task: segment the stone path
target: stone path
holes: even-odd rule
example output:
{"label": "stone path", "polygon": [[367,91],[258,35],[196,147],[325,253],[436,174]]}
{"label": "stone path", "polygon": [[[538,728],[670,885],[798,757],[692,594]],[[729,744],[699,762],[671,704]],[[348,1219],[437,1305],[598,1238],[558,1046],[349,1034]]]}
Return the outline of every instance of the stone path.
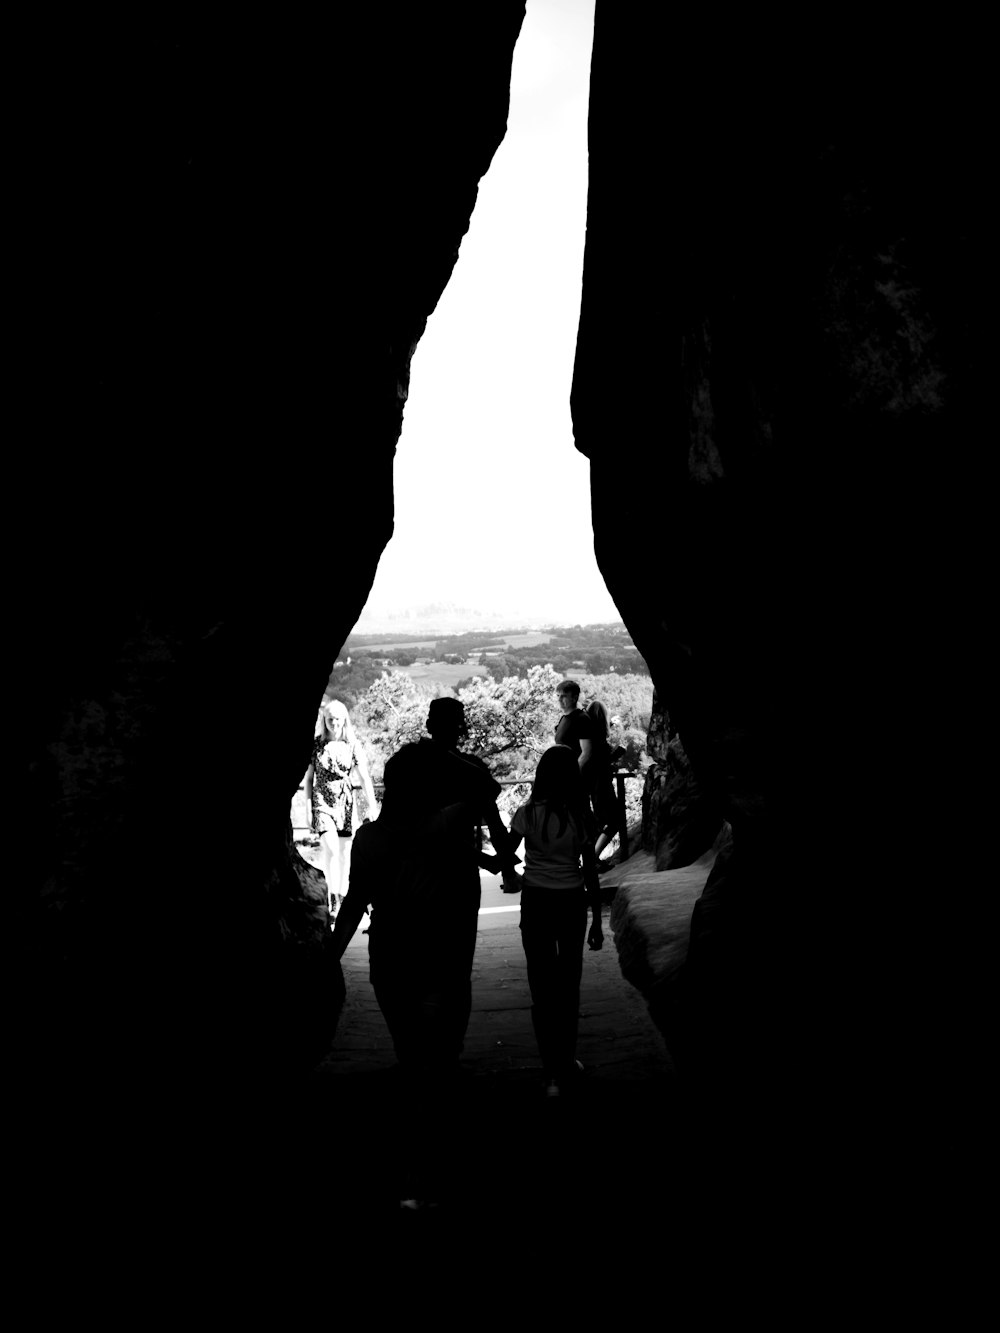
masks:
{"label": "stone path", "polygon": [[[641,995],[623,979],[605,912],[605,948],[597,953],[585,949],[578,1054],[587,1071],[574,1095],[546,1100],[532,1028],[517,910],[482,913],[473,974],[473,1008],[459,1077],[449,1109],[446,1203],[439,1214],[473,1227],[504,1221],[504,1225],[627,1225],[627,1218],[669,1194],[684,1141],[673,1065]],[[312,1074],[307,1094],[307,1117],[333,1149],[336,1169],[329,1185],[356,1215],[373,1220],[399,1214],[399,1101],[391,1042],[368,981],[367,938],[358,933],[343,959],[347,996],[332,1052]]]}

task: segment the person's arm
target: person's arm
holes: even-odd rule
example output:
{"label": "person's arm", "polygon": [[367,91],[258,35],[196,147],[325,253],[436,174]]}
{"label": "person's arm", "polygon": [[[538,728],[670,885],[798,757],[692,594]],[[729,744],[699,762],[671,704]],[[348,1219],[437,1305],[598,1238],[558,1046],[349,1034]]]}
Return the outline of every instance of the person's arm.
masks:
{"label": "person's arm", "polygon": [[373,812],[371,818],[376,817],[379,812],[379,808],[377,804],[373,785],[363,749],[358,745],[355,750],[355,765],[360,776],[367,801],[369,810]]}
{"label": "person's arm", "polygon": [[603,946],[604,938],[603,934],[601,890],[593,844],[589,837],[585,837],[581,852],[584,880],[586,886],[588,906],[592,914],[592,920],[587,939],[590,950],[600,950]]}
{"label": "person's arm", "polygon": [[[486,825],[496,854],[494,858],[480,857],[480,867],[493,870],[495,864],[505,878],[514,875],[514,868],[518,862],[510,841],[511,836],[504,825],[495,800],[503,788],[493,777],[485,763],[477,757],[452,751],[448,753],[451,761],[459,761],[454,771],[468,784],[469,798],[478,821]],[[517,891],[519,885],[507,891]]]}
{"label": "person's arm", "polygon": [[506,852],[510,859],[508,867],[502,870],[502,891],[506,893],[519,893],[523,885],[523,875],[516,871],[514,867],[517,863],[516,852],[522,840],[522,835],[513,829],[508,833],[504,830],[504,837],[506,844]]}
{"label": "person's arm", "polygon": [[580,755],[578,761],[581,772],[585,768],[591,757],[593,747],[591,739],[580,738]]}
{"label": "person's arm", "polygon": [[506,893],[515,893],[520,891],[523,885],[523,876],[514,870],[514,866],[517,862],[516,852],[524,837],[522,809],[518,809],[513,815],[510,831],[503,830],[505,851],[505,856],[510,858],[507,868],[502,871],[502,891]]}
{"label": "person's arm", "polygon": [[307,816],[310,830],[313,830],[314,824],[314,816],[312,795],[313,777],[313,766],[311,763],[306,772],[303,785],[307,809]]}
{"label": "person's arm", "polygon": [[340,960],[357,930],[366,911],[370,910],[379,885],[383,884],[392,871],[392,866],[386,864],[385,841],[373,825],[367,825],[357,831],[351,858],[347,892],[337,913],[329,946],[335,960]]}
{"label": "person's arm", "polygon": [[520,841],[520,836],[514,841],[514,835],[505,828],[495,801],[491,801],[485,808],[485,820],[490,836],[490,840],[497,855],[502,873],[513,872],[517,862],[515,855],[516,846]]}
{"label": "person's arm", "polygon": [[330,947],[334,959],[339,961],[357,930],[369,905],[365,900],[363,893],[356,885],[352,885],[342,902],[336,917]]}

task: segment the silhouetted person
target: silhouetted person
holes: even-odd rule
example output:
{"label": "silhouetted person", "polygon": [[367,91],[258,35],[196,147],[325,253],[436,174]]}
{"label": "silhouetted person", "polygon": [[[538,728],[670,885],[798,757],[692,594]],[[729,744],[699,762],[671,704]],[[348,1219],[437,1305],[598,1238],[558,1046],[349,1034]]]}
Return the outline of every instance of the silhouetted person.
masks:
{"label": "silhouetted person", "polygon": [[[466,830],[462,837],[464,855],[454,869],[458,879],[453,896],[454,906],[450,941],[466,979],[461,1000],[456,999],[455,1025],[464,1037],[471,1010],[471,975],[478,928],[478,914],[481,898],[480,867],[496,865],[507,882],[514,869],[515,860],[507,831],[495,803],[502,789],[480,758],[460,752],[458,746],[467,733],[463,703],[451,696],[431,700],[426,723],[429,739],[423,738],[415,745],[420,762],[420,782],[426,785],[440,808],[458,806],[466,812]],[[495,852],[495,858],[483,857],[481,826],[487,825]]]}
{"label": "silhouetted person", "polygon": [[369,941],[370,980],[393,1042],[401,1076],[400,1141],[408,1177],[400,1196],[404,1206],[415,1207],[433,1197],[438,1187],[440,1159],[448,1144],[451,1113],[449,1090],[465,1032],[471,963],[467,946],[470,886],[468,874],[471,807],[458,802],[438,809],[436,791],[425,780],[426,766],[418,745],[405,745],[385,763],[382,812],[377,822],[364,825],[356,835],[349,888],[336,920],[330,948],[339,961],[367,910],[370,914]]}
{"label": "silhouetted person", "polygon": [[[512,869],[517,859],[507,852],[509,836],[496,806],[496,799],[502,789],[482,759],[459,750],[459,743],[468,735],[463,703],[459,700],[448,696],[431,700],[425,726],[430,736],[418,742],[427,777],[434,784],[438,794],[438,804],[445,806],[461,800],[473,809],[472,844],[477,864],[504,871]],[[483,825],[488,827],[496,858],[483,857],[481,831]]]}
{"label": "silhouetted person", "polygon": [[[586,937],[592,951],[603,948],[602,910],[589,817],[586,813],[578,763],[569,747],[556,745],[545,751],[538,764],[529,800],[515,812],[510,829],[515,849],[523,838],[526,846],[525,865],[521,886],[521,931],[532,1003],[532,1019],[549,1096],[558,1096],[581,1072],[576,1050],[583,943]],[[592,924],[587,932],[588,902],[592,912]]]}
{"label": "silhouetted person", "polygon": [[413,1068],[453,1066],[461,1049],[464,1026],[461,1022],[469,971],[464,948],[468,914],[468,836],[472,808],[458,803],[438,809],[436,793],[424,782],[424,767],[416,744],[403,747],[386,762],[382,810],[378,822],[364,825],[356,834],[349,887],[335,923],[331,948],[339,960],[366,912],[370,912],[369,941],[370,977],[401,1065]]}
{"label": "silhouetted person", "polygon": [[[586,790],[592,805],[595,822],[599,831],[594,850],[597,857],[620,829],[621,817],[612,778],[613,755],[609,739],[609,720],[607,710],[604,704],[596,700],[589,703],[584,710],[592,722],[592,745],[591,754],[584,773]],[[621,754],[620,748],[613,753]]]}
{"label": "silhouetted person", "polygon": [[[359,829],[353,859],[363,858],[352,877],[333,935],[339,959],[369,906],[373,906],[369,936],[373,983],[396,1043],[396,1030],[410,1030],[394,1015],[414,992],[413,950],[405,933],[415,931],[430,965],[419,969],[419,984],[434,981],[435,1004],[443,1011],[435,1017],[435,1049],[457,1062],[471,1010],[471,973],[476,941],[481,890],[479,869],[481,823],[488,825],[500,865],[509,878],[516,863],[509,836],[495,804],[501,788],[482,761],[459,753],[456,746],[465,726],[463,704],[452,697],[432,700],[426,724],[432,737],[403,747],[386,763],[383,809],[378,823]],[[392,1022],[381,999],[392,985]],[[410,1047],[405,1050],[396,1052],[402,1063]],[[405,923],[405,931],[396,929],[396,921]],[[392,814],[383,830],[387,810]]]}

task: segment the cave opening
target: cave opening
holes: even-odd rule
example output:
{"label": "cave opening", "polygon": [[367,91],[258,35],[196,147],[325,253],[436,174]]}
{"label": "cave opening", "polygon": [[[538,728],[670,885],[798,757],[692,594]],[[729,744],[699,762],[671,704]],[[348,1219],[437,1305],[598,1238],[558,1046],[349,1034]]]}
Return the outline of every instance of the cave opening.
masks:
{"label": "cave opening", "polygon": [[[507,131],[486,173],[453,271],[416,347],[394,465],[394,532],[380,560],[364,609],[337,652],[322,699],[344,703],[378,801],[386,760],[402,745],[423,736],[430,699],[448,694],[462,699],[476,738],[471,746],[504,788],[496,802],[506,825],[527,796],[539,752],[551,743],[559,714],[555,686],[566,677],[580,680],[582,705],[598,700],[607,707],[626,838],[616,828],[604,850],[607,868],[639,854],[647,734],[653,711],[653,680],[598,571],[593,545],[589,461],[574,446],[570,402],[582,282],[587,190],[587,122],[593,6],[530,5],[514,53]],[[482,874],[469,1059],[499,1105],[533,1107],[528,1090],[541,1073],[531,1045],[527,984],[519,969],[518,901],[504,898],[499,876]],[[622,977],[611,930],[587,994],[583,1062],[604,1061],[615,1044],[628,1072],[621,1084],[632,1095],[636,1078],[649,1085],[633,1126],[641,1134],[674,1075],[639,991]],[[351,1001],[313,1082],[314,1096],[334,1114],[392,1062],[366,973],[368,914],[341,960]],[[329,893],[340,908],[346,877],[323,856],[303,783],[292,800],[291,823],[301,859],[327,875]],[[353,827],[370,815],[366,780],[357,774]],[[515,726],[507,736],[495,719],[500,703]],[[606,505],[630,503],[633,478]],[[376,1119],[386,1112],[375,1097],[365,1105]]]}
{"label": "cave opening", "polygon": [[419,629],[463,628],[568,625],[621,618],[598,570],[593,548],[588,460],[574,448],[570,398],[581,296],[588,174],[587,126],[594,5],[529,4],[513,54],[506,131],[485,173],[450,277],[416,345],[394,464],[394,532],[381,558],[356,632]]}
{"label": "cave opening", "polygon": [[[445,403],[469,402],[461,446],[429,472],[434,503],[397,516],[401,562],[439,538],[462,566],[482,546],[515,590],[568,584],[564,544],[595,527],[606,581],[673,713],[695,767],[740,822],[734,857],[701,906],[685,1005],[672,1006],[693,1073],[723,1110],[700,1137],[705,1156],[770,1161],[853,1180],[895,1143],[906,1168],[959,1138],[980,1000],[941,885],[956,884],[955,829],[969,827],[966,782],[952,782],[942,818],[927,820],[927,734],[913,699],[926,698],[955,733],[950,772],[979,771],[961,744],[981,737],[968,663],[978,659],[984,569],[960,489],[978,475],[978,441],[989,439],[980,271],[989,242],[983,76],[967,24],[892,30],[858,62],[855,28],[839,44],[821,17],[795,35],[800,62],[765,27],[721,28],[710,13],[642,15],[605,5],[597,20],[585,295],[573,388],[576,443],[588,455],[595,502],[560,502],[564,477],[543,488],[536,456],[504,462],[530,436],[504,356],[533,364],[543,321],[522,312],[518,334],[498,343],[495,319],[450,360]],[[332,660],[358,622],[392,524],[392,460],[414,347],[412,396],[397,468],[431,455],[414,444],[435,336],[477,243],[476,189],[489,196],[521,6],[472,7],[459,30],[447,9],[404,9],[388,42],[381,9],[336,14],[334,39],[304,43],[299,25],[245,26],[216,44],[203,23],[160,24],[148,42],[90,25],[68,67],[45,66],[42,168],[20,198],[38,210],[31,267],[32,446],[22,449],[41,538],[29,550],[27,713],[37,720],[29,808],[35,891],[26,988],[30,1136],[46,1187],[82,1199],[148,1171],[202,1199],[205,1162],[227,1153],[238,1168],[277,1156],[267,1114],[329,1032],[322,954],[327,925],[303,906],[285,831]],[[317,535],[316,476],[351,499],[344,556],[319,566],[331,614],[289,612],[288,578],[302,579],[302,534]],[[478,589],[445,584],[441,557],[425,598],[483,610]],[[546,430],[568,475],[583,467],[562,414]],[[954,58],[956,97],[929,97],[927,78]],[[515,227],[546,223],[543,172]],[[503,268],[488,314],[516,292],[522,264]],[[315,169],[329,157],[333,125],[342,178]],[[929,1056],[940,1095],[926,1097]]]}
{"label": "cave opening", "polygon": [[[462,697],[478,679],[481,688],[467,703],[482,712],[487,684],[536,669],[530,696],[536,719],[530,747],[539,752],[549,731],[556,678],[582,678],[581,707],[599,700],[607,711],[611,749],[621,756],[617,794],[635,851],[641,816],[641,782],[653,694],[649,668],[632,642],[596,564],[592,533],[589,463],[574,447],[570,396],[581,294],[587,194],[587,127],[595,3],[541,3],[528,6],[513,53],[506,132],[484,177],[453,271],[416,347],[394,464],[394,532],[382,554],[361,614],[335,656],[321,702],[344,703],[375,791],[380,794],[385,760],[399,745],[421,734],[429,698],[446,693]],[[323,864],[303,779],[291,804],[296,847],[312,865]],[[508,819],[530,788],[529,748],[520,745],[521,771],[503,763],[503,812]],[[479,737],[481,758],[503,748],[504,737]],[[629,842],[614,832],[607,855],[627,854]],[[355,821],[366,818],[368,802],[360,785]],[[394,727],[381,726],[387,706],[397,713]],[[616,500],[629,501],[627,481]]]}

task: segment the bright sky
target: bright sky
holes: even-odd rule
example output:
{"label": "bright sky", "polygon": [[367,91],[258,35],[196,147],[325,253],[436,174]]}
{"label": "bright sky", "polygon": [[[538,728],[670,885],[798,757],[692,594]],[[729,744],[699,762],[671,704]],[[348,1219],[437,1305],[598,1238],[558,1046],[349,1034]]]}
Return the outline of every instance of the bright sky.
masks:
{"label": "bright sky", "polygon": [[396,533],[383,554],[363,620],[436,601],[511,615],[515,621],[553,620],[568,623],[621,619],[596,568],[590,515],[589,464],[574,448],[569,403],[581,289],[587,183],[587,106],[594,0],[529,0],[514,58],[508,131],[483,181],[457,266],[417,348],[395,465]]}

